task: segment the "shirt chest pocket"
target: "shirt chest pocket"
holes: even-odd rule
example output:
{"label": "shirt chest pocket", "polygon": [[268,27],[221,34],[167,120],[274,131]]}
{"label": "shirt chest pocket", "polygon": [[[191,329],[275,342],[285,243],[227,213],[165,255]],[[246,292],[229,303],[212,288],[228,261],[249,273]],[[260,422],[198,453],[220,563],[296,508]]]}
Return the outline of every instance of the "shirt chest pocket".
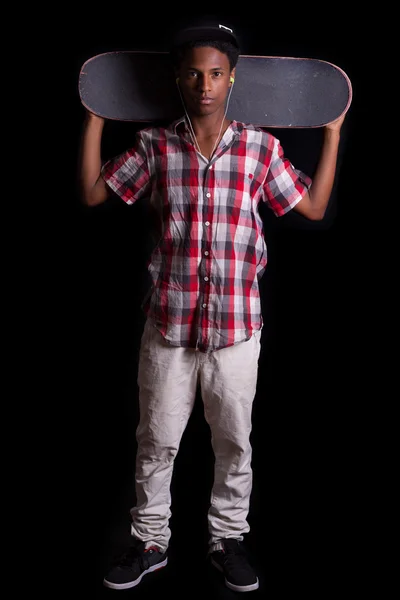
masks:
{"label": "shirt chest pocket", "polygon": [[227,192],[227,211],[232,213],[233,218],[246,218],[252,210],[252,181],[247,177],[235,183],[234,179],[230,182],[230,186]]}

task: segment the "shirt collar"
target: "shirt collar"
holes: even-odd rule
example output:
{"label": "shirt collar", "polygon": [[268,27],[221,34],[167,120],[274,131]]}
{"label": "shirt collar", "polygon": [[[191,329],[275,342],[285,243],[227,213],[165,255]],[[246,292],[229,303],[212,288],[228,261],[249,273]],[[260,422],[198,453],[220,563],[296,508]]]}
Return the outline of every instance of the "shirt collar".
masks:
{"label": "shirt collar", "polygon": [[[186,121],[186,117],[182,116],[181,118],[177,120],[172,123],[172,127],[175,134],[178,134],[184,132],[190,132],[189,128]],[[231,129],[233,135],[240,135],[245,127],[245,124],[237,121],[233,119],[227,131],[228,133]]]}

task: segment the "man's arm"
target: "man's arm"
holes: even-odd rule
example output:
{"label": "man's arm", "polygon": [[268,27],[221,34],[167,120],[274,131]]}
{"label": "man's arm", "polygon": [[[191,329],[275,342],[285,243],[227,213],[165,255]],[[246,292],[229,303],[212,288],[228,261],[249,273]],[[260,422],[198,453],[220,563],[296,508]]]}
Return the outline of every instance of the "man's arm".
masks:
{"label": "man's arm", "polygon": [[306,194],[301,201],[297,203],[294,209],[307,218],[313,220],[321,220],[324,216],[332,190],[335,176],[340,136],[340,130],[345,117],[343,116],[336,121],[325,127],[323,144],[320,157],[311,188]]}
{"label": "man's arm", "polygon": [[83,128],[78,169],[81,200],[86,206],[96,206],[106,201],[110,194],[108,187],[101,175],[101,142],[104,123],[104,119],[91,113],[87,112]]}

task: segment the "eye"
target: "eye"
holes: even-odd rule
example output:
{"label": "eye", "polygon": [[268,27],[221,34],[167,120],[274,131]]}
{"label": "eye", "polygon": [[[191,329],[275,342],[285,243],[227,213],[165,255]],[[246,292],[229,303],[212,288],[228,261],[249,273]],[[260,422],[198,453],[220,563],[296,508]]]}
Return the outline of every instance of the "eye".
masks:
{"label": "eye", "polygon": [[214,76],[218,77],[222,76],[222,72],[214,72]]}

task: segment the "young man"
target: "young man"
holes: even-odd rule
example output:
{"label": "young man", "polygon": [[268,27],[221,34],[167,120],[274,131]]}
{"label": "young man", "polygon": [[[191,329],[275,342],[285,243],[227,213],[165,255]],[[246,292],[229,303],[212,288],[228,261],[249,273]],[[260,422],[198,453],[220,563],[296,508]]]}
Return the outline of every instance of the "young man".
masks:
{"label": "young man", "polygon": [[199,381],[215,457],[215,474],[208,517],[211,563],[224,573],[227,586],[239,592],[258,589],[258,579],[247,558],[242,545],[243,537],[249,530],[247,519],[252,482],[250,435],[252,404],[256,389],[262,320],[258,284],[267,262],[266,247],[257,205],[264,201],[278,217],[293,209],[310,219],[323,219],[334,180],[342,119],[326,127],[320,159],[313,181],[294,167],[284,155],[278,139],[263,130],[226,118],[227,100],[233,85],[239,50],[235,36],[228,29],[217,27],[185,30],[176,38],[172,55],[185,116],[168,127],[149,128],[139,131],[133,147],[102,166],[100,149],[104,121],[88,113],[85,123],[82,142],[81,179],[83,200],[89,207],[105,202],[112,191],[130,205],[145,196],[159,215],[158,242],[152,253],[149,268],[153,286],[143,305],[147,317],[141,343],[138,377],[140,409],[140,421],[137,429],[136,506],[131,509],[133,546],[103,580],[112,589],[124,589],[136,586],[144,575],[167,565],[167,550],[170,538],[170,485],[175,456],[193,407]]}

